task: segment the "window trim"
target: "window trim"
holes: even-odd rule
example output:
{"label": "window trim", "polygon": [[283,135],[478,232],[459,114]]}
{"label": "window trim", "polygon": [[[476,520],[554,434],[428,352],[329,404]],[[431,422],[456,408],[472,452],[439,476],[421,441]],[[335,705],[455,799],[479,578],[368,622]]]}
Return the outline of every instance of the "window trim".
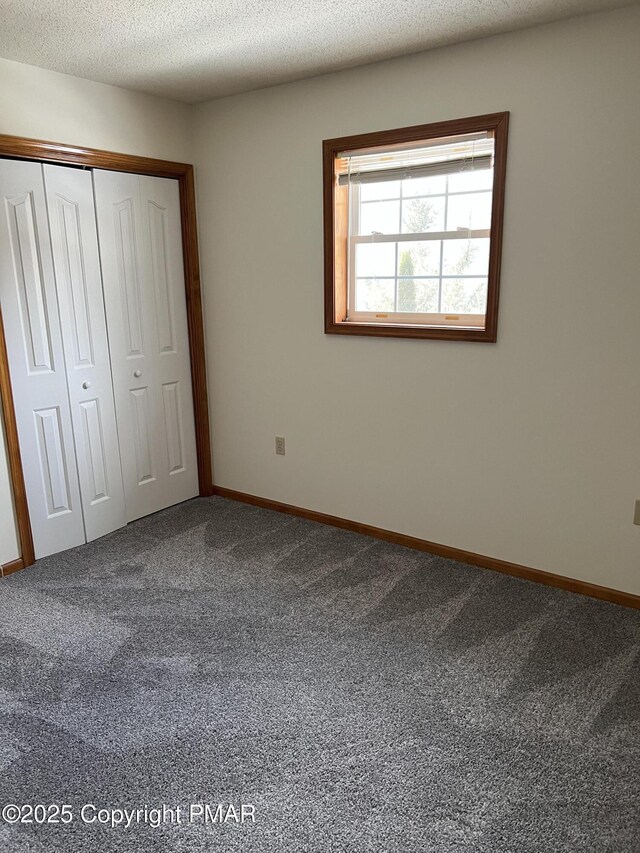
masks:
{"label": "window trim", "polygon": [[[324,257],[325,271],[325,334],[333,334],[415,338],[458,341],[495,342],[497,338],[498,303],[501,259],[509,112],[502,112],[454,120],[323,140]],[[345,320],[349,282],[349,228],[348,187],[337,183],[336,160],[339,153],[384,145],[398,145],[434,138],[488,131],[493,131],[495,143],[493,188],[487,298],[487,307],[484,328],[460,327],[448,328],[445,322],[437,326],[411,325],[395,318],[388,323],[368,322],[364,312],[360,312],[355,319]],[[362,240],[361,236],[350,239]]]}

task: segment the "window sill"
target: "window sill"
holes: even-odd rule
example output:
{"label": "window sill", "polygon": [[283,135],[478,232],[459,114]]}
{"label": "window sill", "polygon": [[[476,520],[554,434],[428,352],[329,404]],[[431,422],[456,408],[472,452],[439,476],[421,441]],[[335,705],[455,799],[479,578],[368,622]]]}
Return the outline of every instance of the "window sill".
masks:
{"label": "window sill", "polygon": [[325,326],[325,334],[420,339],[463,341],[470,341],[488,343],[495,343],[497,339],[497,330],[485,328],[458,328],[430,326],[389,324],[352,322],[328,322]]}

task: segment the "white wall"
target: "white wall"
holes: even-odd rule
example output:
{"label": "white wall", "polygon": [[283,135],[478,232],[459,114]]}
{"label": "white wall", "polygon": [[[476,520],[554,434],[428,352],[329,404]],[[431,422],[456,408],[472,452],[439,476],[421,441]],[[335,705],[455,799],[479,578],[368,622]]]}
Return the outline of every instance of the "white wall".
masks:
{"label": "white wall", "polygon": [[189,105],[6,60],[0,58],[0,133],[104,149],[112,151],[186,162],[191,162],[192,109]]}
{"label": "white wall", "polygon": [[[640,593],[640,528],[632,524],[634,502],[640,495],[640,205],[638,201],[640,134],[640,9],[585,17],[212,102],[195,108],[197,182],[211,390],[214,475],[217,484],[614,588]],[[324,336],[321,145],[324,138],[509,109],[511,113],[499,337],[497,345]],[[274,455],[274,435],[286,436],[287,456]]]}
{"label": "white wall", "polygon": [[[181,161],[191,162],[192,108],[186,105],[5,60],[0,60],[0,133],[93,147],[120,152]],[[0,565],[19,557],[9,489],[3,436],[0,434]]]}

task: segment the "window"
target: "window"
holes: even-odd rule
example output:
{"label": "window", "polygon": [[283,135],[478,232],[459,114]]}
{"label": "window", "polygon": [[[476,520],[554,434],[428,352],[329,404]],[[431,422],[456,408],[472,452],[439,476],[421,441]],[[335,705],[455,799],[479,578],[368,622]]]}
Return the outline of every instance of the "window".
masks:
{"label": "window", "polygon": [[430,338],[494,342],[496,338],[508,112],[453,121],[328,140],[324,142],[325,270],[325,329],[326,333]]}

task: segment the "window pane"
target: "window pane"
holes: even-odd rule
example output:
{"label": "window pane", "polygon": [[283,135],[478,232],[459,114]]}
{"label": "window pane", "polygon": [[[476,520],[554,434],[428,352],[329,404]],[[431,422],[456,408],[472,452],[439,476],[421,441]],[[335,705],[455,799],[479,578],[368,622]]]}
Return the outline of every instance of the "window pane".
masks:
{"label": "window pane", "polygon": [[445,198],[415,198],[403,201],[402,210],[402,233],[416,233],[445,230]]}
{"label": "window pane", "polygon": [[360,208],[360,235],[369,235],[375,232],[387,234],[398,234],[399,226],[400,201],[393,201],[371,202],[362,204]]}
{"label": "window pane", "polygon": [[473,193],[449,197],[447,220],[447,230],[456,230],[460,228],[479,229],[491,228],[491,215],[492,193]]}
{"label": "window pane", "polygon": [[486,312],[487,285],[487,278],[467,278],[465,279],[443,279],[442,290],[442,313],[456,313],[454,314],[471,313],[482,314]]}
{"label": "window pane", "polygon": [[446,179],[444,175],[427,177],[406,179],[403,182],[403,196],[407,197],[423,195],[431,195],[444,193],[446,186]]}
{"label": "window pane", "polygon": [[425,313],[436,313],[438,309],[439,279],[415,279],[399,279],[398,284],[398,304],[397,308],[398,312]]}
{"label": "window pane", "polygon": [[360,278],[373,278],[379,276],[395,276],[395,243],[360,243],[355,245],[356,255],[356,276]]}
{"label": "window pane", "polygon": [[396,180],[397,181],[366,183],[360,184],[360,197],[361,201],[368,201],[395,198],[400,197],[400,181]]}
{"label": "window pane", "polygon": [[481,169],[473,171],[467,171],[457,172],[450,175],[448,188],[450,192],[463,192],[480,190],[485,189],[491,189],[493,185],[493,169]]}
{"label": "window pane", "polygon": [[423,276],[440,275],[440,252],[441,240],[406,242],[398,244],[398,276]]}
{"label": "window pane", "polygon": [[469,240],[453,239],[444,241],[443,258],[443,275],[475,275],[486,276],[488,272],[489,246],[489,237]]}
{"label": "window pane", "polygon": [[356,302],[355,311],[388,312],[394,310],[395,287],[395,279],[358,279],[356,283]]}

